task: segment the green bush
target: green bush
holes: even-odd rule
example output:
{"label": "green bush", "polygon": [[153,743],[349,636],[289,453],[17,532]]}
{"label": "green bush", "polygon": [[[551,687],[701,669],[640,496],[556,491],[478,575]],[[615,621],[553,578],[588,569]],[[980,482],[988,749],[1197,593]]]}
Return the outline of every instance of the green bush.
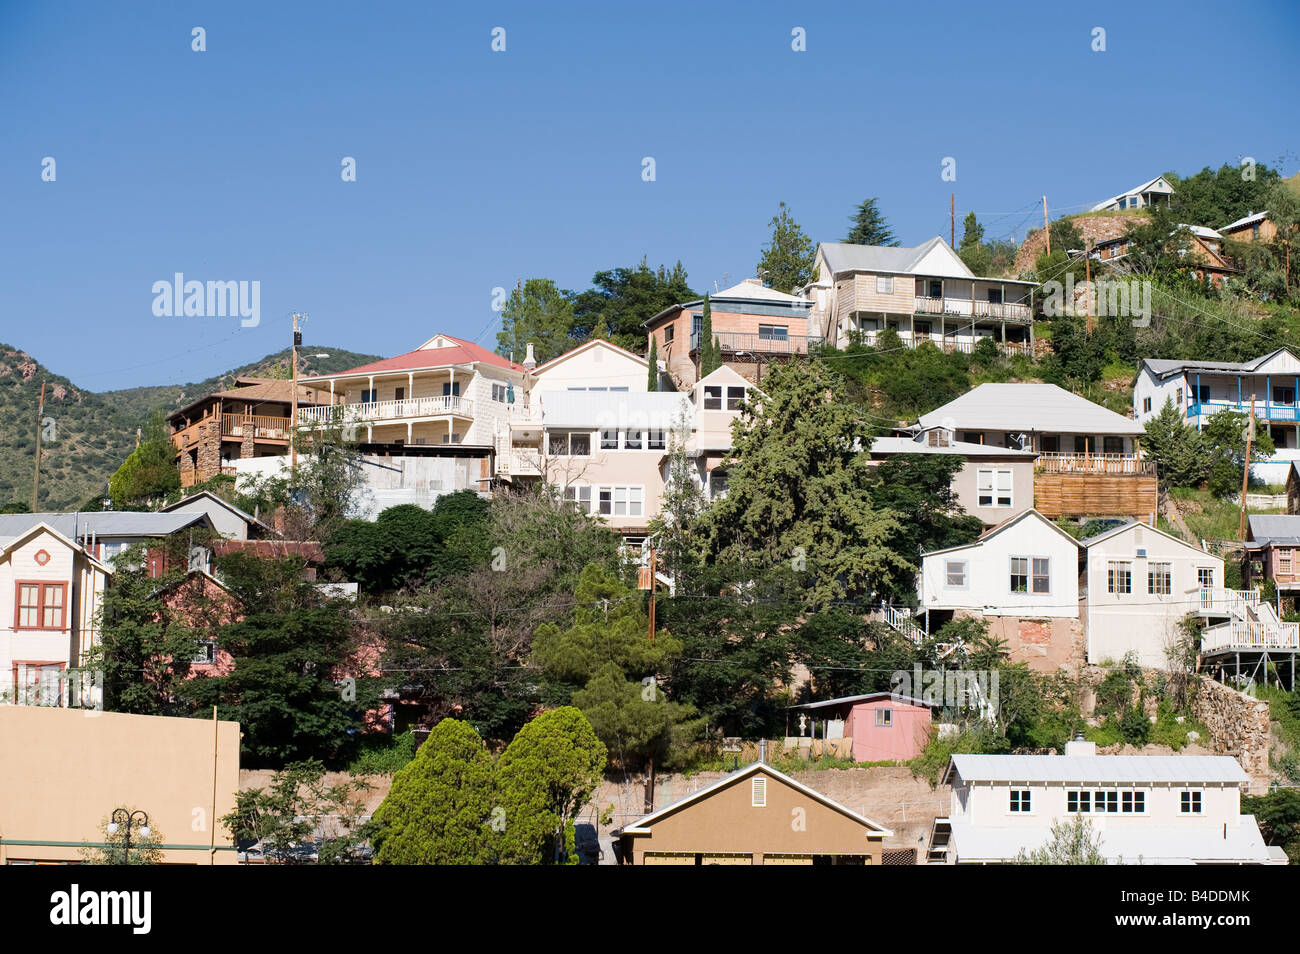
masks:
{"label": "green bush", "polygon": [[348,772],[355,774],[392,774],[398,772],[414,759],[418,747],[413,732],[409,732],[399,735],[378,734],[364,737],[360,743],[358,753],[348,766]]}

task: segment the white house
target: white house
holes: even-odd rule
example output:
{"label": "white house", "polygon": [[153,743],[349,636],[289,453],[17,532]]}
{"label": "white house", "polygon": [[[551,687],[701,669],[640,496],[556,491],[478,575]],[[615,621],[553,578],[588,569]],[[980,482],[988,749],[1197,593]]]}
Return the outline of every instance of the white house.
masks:
{"label": "white house", "polygon": [[1090,212],[1112,211],[1150,207],[1163,200],[1167,206],[1170,196],[1176,191],[1164,176],[1159,176],[1125,192],[1112,197],[1092,207]]}
{"label": "white house", "polygon": [[1168,668],[1167,650],[1179,636],[1179,623],[1190,613],[1201,613],[1205,607],[1205,592],[1224,587],[1224,560],[1151,526],[1131,522],[1083,540],[1086,568],[1086,623],[1088,663],[1119,660],[1132,651],[1142,667]]}
{"label": "white house", "polygon": [[205,513],[219,534],[227,539],[243,540],[273,537],[280,535],[273,528],[218,495],[206,490],[185,497],[162,508],[161,513]]}
{"label": "white house", "polygon": [[1253,816],[1240,814],[1240,797],[1249,779],[1235,759],[1227,756],[1097,756],[1092,742],[1069,742],[1064,755],[1006,755],[960,754],[952,756],[943,781],[952,786],[950,814],[933,823],[928,856],[930,863],[993,864],[1013,862],[1021,851],[1032,852],[1050,841],[1053,822],[1069,822],[1076,814],[1089,820],[1100,839],[1099,851],[1109,864],[1256,864],[1285,863],[1285,854],[1266,846]]}
{"label": "white house", "polygon": [[1253,411],[1259,427],[1266,427],[1277,449],[1272,458],[1252,460],[1252,476],[1267,483],[1280,484],[1286,480],[1291,463],[1300,460],[1300,358],[1283,347],[1245,362],[1193,361],[1143,359],[1133,382],[1134,419],[1143,424],[1161,412],[1167,402],[1172,404],[1186,423],[1201,430],[1212,415],[1226,409],[1245,415]]}
{"label": "white house", "polygon": [[1032,508],[987,531],[976,542],[923,554],[919,585],[920,612],[968,610],[990,616],[1076,619],[1079,614],[1078,570],[1080,543]]}

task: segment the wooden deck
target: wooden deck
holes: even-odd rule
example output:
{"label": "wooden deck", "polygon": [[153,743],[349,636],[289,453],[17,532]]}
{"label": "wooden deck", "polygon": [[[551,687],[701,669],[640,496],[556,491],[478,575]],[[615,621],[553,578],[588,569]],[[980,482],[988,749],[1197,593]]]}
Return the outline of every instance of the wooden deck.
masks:
{"label": "wooden deck", "polygon": [[1045,517],[1122,516],[1145,519],[1158,510],[1157,477],[1153,474],[1118,474],[1068,473],[1037,471],[1034,480],[1034,505]]}

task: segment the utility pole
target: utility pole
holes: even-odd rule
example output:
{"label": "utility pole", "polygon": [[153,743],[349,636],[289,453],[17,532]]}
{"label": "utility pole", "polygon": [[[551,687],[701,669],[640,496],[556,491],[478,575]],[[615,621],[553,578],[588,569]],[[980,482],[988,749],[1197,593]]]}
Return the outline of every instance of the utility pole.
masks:
{"label": "utility pole", "polygon": [[[655,626],[656,550],[651,542],[649,566],[650,573],[649,586],[648,624],[649,628],[649,641],[653,646]],[[650,756],[644,803],[646,815],[654,811],[654,805],[655,764],[653,755]],[[657,682],[654,689],[657,693]]]}
{"label": "utility pole", "polygon": [[955,192],[950,194],[950,246],[955,248]]}
{"label": "utility pole", "polygon": [[1043,209],[1044,229],[1046,236],[1046,254],[1051,255],[1050,233],[1046,201],[1045,194],[1042,198]]}
{"label": "utility pole", "polygon": [[298,363],[297,350],[302,340],[302,334],[299,328],[299,313],[294,313],[292,317],[293,325],[293,337],[291,351],[291,390],[292,388],[290,427],[289,437],[291,456],[291,470],[292,480],[296,480],[296,471],[297,455],[296,444],[297,428],[298,392]]}
{"label": "utility pole", "polygon": [[41,388],[36,421],[36,438],[35,463],[31,507],[31,513],[39,512],[38,502],[39,492],[39,482],[42,447],[42,431],[43,411],[46,383],[43,379]]}
{"label": "utility pole", "polygon": [[1093,330],[1093,308],[1090,299],[1095,302],[1095,297],[1091,282],[1090,258],[1091,246],[1091,240],[1085,243],[1085,267],[1087,294],[1085,301],[1087,334],[1090,336]]}
{"label": "utility pole", "polygon": [[1247,438],[1241,495],[1239,535],[1244,543],[1246,534],[1246,506],[1250,461],[1255,425],[1255,395],[1252,393],[1250,416],[1247,432]]}

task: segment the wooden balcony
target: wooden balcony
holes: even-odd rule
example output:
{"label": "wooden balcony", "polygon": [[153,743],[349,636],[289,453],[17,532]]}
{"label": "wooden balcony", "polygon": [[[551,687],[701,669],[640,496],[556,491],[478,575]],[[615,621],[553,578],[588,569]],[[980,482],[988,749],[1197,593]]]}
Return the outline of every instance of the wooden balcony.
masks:
{"label": "wooden balcony", "polygon": [[367,424],[453,416],[468,418],[473,418],[473,402],[464,398],[452,395],[304,408],[299,409],[298,421],[300,426]]}
{"label": "wooden balcony", "polygon": [[1052,518],[1061,517],[1110,516],[1146,519],[1158,510],[1158,488],[1155,463],[1130,454],[1070,454],[1044,453],[1036,460],[1034,482],[1034,505],[1043,515]]}
{"label": "wooden balcony", "polygon": [[257,415],[223,414],[221,424],[221,437],[242,440],[251,437],[256,441],[268,441],[287,442],[289,434],[290,422],[289,418]]}
{"label": "wooden balcony", "polygon": [[[760,354],[807,354],[810,348],[814,349],[823,343],[824,339],[819,336],[789,335],[775,336],[758,333],[726,332],[715,332],[713,336],[722,352],[732,354],[745,352]],[[690,348],[693,353],[698,350],[700,342],[700,332],[693,332],[690,339]]]}
{"label": "wooden balcony", "polygon": [[[895,330],[904,346],[915,348],[925,343],[929,343],[946,353],[958,352],[968,354],[973,353],[978,341],[985,337],[990,337],[1002,352],[1009,355],[1023,355],[1032,356],[1032,347],[1028,341],[1009,341],[1004,343],[994,336],[982,336],[972,341],[969,337],[957,338],[954,334],[924,333],[912,333],[903,328]],[[865,345],[877,347],[880,331],[868,331],[863,333]]]}
{"label": "wooden balcony", "polygon": [[1276,626],[1266,625],[1263,621],[1234,619],[1222,624],[1206,627],[1201,633],[1201,654],[1206,655],[1238,651],[1300,651],[1300,622],[1282,622]]}
{"label": "wooden balcony", "polygon": [[1001,303],[946,297],[917,296],[914,300],[913,311],[917,314],[940,316],[949,316],[1021,323],[1029,323],[1032,319],[1032,311],[1026,303]]}

